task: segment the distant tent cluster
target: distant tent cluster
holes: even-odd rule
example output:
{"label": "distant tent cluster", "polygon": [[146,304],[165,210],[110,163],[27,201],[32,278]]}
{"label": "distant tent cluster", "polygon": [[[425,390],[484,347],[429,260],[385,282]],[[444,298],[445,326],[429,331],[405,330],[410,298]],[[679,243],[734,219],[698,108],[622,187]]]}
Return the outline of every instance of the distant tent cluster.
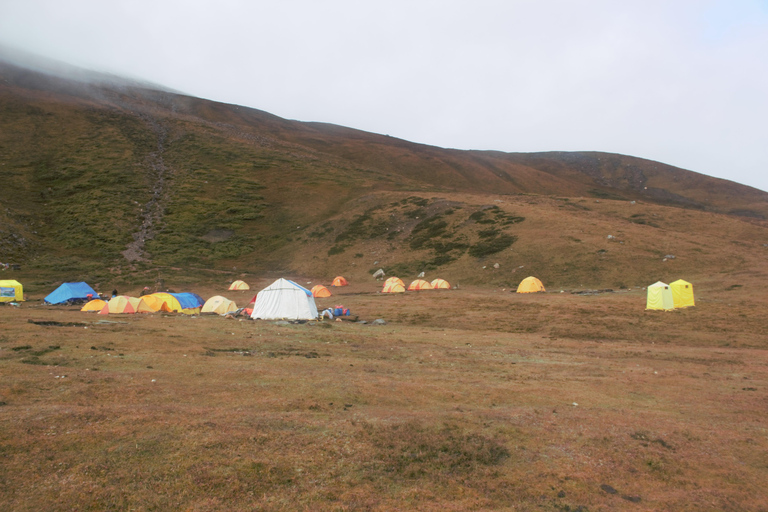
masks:
{"label": "distant tent cluster", "polygon": [[[446,280],[438,278],[431,282],[421,279],[414,280],[407,288],[408,291],[419,291],[428,290],[451,289],[451,285]],[[402,293],[406,291],[405,283],[398,277],[390,277],[385,281],[381,293]]]}
{"label": "distant tent cluster", "polygon": [[686,281],[680,279],[670,284],[659,281],[647,287],[646,310],[672,310],[676,308],[683,308],[695,306],[693,288],[692,284]]}
{"label": "distant tent cluster", "polygon": [[199,313],[205,303],[199,295],[192,293],[165,293],[161,292],[138,297],[119,295],[113,297],[108,301],[97,299],[91,300],[84,305],[81,311],[96,311],[100,314],[122,314],[153,313],[158,311],[182,313],[190,315]]}

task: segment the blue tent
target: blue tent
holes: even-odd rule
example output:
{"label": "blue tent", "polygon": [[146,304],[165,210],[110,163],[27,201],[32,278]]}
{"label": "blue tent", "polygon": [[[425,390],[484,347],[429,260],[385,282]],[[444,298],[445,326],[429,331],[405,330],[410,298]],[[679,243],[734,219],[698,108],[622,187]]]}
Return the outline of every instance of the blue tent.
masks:
{"label": "blue tent", "polygon": [[76,300],[80,299],[87,300],[90,293],[91,298],[98,298],[99,296],[97,292],[92,289],[89,285],[84,282],[72,282],[70,283],[64,283],[49,295],[45,297],[44,302],[50,304],[61,304],[71,300]]}
{"label": "blue tent", "polygon": [[193,309],[202,307],[205,303],[199,295],[192,293],[171,293],[171,295],[177,299],[183,309]]}

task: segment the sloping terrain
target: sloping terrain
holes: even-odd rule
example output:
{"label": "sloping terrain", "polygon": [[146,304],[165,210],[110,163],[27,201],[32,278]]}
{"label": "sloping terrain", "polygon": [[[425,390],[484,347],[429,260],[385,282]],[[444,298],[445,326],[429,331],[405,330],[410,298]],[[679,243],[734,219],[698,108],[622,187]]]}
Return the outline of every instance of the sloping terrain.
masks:
{"label": "sloping terrain", "polygon": [[[173,267],[328,275],[343,272],[362,275],[379,267],[405,274],[436,270],[463,279],[511,286],[518,278],[513,269],[531,267],[556,286],[632,286],[659,274],[657,265],[668,254],[687,254],[686,271],[704,276],[723,258],[719,244],[698,247],[710,235],[760,250],[768,211],[768,193],[640,158],[595,152],[518,154],[443,149],[327,124],[290,121],[263,112],[105,79],[87,82],[50,76],[3,62],[0,66],[0,165],[4,186],[0,188],[0,261],[96,278],[120,270],[140,272]],[[501,266],[496,276],[484,271],[496,262]],[[632,273],[622,267],[633,261]]]}

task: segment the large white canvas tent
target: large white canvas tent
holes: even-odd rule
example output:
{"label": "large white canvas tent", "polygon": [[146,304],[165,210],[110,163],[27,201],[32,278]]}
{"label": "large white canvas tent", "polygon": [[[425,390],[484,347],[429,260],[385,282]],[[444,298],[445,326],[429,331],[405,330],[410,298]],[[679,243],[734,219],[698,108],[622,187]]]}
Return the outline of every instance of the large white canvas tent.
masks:
{"label": "large white canvas tent", "polygon": [[647,287],[647,301],[646,310],[670,310],[674,309],[674,303],[672,291],[668,285],[659,281]]}
{"label": "large white canvas tent", "polygon": [[254,319],[261,319],[270,320],[275,319],[298,320],[309,320],[318,318],[318,311],[313,297],[310,291],[291,281],[281,278],[262,290],[258,292],[251,316]]}

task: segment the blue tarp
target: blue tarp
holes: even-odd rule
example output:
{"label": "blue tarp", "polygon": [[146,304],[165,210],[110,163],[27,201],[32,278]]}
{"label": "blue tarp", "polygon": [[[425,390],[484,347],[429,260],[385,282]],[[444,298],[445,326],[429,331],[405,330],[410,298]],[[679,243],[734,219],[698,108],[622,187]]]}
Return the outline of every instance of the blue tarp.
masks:
{"label": "blue tarp", "polygon": [[290,280],[285,280],[304,291],[307,295],[308,296],[312,297],[312,295],[311,291],[294,282]]}
{"label": "blue tarp", "polygon": [[88,295],[90,294],[92,298],[98,298],[99,296],[97,292],[92,289],[89,285],[84,282],[73,282],[69,283],[64,283],[44,299],[44,302],[51,304],[61,304],[70,300],[81,299],[88,299]]}
{"label": "blue tarp", "polygon": [[204,303],[199,295],[192,293],[171,293],[171,295],[177,299],[181,305],[182,309],[193,309],[201,307],[205,304]]}

